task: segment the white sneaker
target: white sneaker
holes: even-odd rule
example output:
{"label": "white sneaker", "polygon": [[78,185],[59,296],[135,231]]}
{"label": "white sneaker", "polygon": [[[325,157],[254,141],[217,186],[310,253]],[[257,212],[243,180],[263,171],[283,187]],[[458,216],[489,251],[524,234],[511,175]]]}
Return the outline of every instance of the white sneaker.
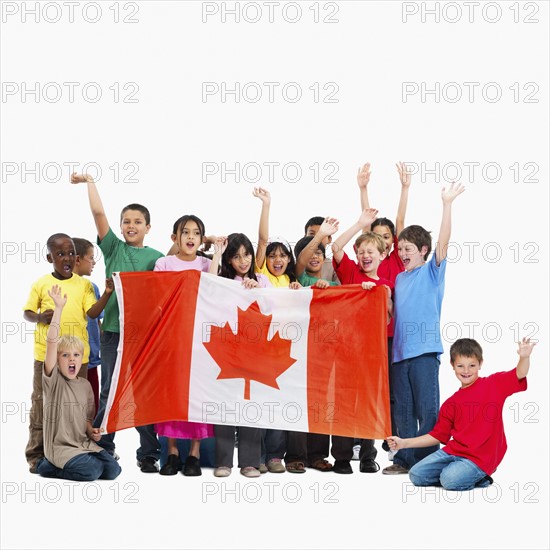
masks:
{"label": "white sneaker", "polygon": [[389,452],[388,450],[388,460],[392,462],[393,462],[394,457],[397,453],[399,451],[394,451],[390,450]]}
{"label": "white sneaker", "polygon": [[217,477],[228,477],[231,473],[231,468],[224,466],[219,467],[215,468],[214,472],[214,476]]}
{"label": "white sneaker", "polygon": [[359,460],[360,446],[361,445],[355,445],[353,448],[353,453],[352,460]]}
{"label": "white sneaker", "polygon": [[240,469],[240,473],[244,476],[248,478],[256,478],[261,476],[261,474],[259,470],[254,467],[250,466],[248,466]]}

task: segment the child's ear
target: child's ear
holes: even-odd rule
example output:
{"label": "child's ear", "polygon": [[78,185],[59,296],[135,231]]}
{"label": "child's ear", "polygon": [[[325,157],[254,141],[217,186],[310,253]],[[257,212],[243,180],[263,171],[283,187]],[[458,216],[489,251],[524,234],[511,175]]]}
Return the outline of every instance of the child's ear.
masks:
{"label": "child's ear", "polygon": [[388,253],[387,249],[383,249],[385,250],[381,253],[381,260],[383,260],[387,257]]}
{"label": "child's ear", "polygon": [[146,233],[145,231],[146,235],[149,231],[151,227],[150,223],[149,225],[148,223],[146,226]]}
{"label": "child's ear", "polygon": [[75,255],[75,265],[77,265],[81,262],[81,258],[79,254]]}
{"label": "child's ear", "polygon": [[51,254],[49,253],[48,252],[46,257],[48,262],[53,264],[53,260]]}
{"label": "child's ear", "polygon": [[355,244],[353,246],[354,253],[357,254],[357,248]]}
{"label": "child's ear", "polygon": [[421,249],[421,254],[423,258],[425,257],[428,251],[428,249],[427,245],[423,245]]}

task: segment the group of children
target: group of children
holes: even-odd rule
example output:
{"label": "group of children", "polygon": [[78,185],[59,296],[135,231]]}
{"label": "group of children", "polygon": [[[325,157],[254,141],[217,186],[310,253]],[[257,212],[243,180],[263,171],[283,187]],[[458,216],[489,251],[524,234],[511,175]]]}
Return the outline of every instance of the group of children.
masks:
{"label": "group of children", "polygon": [[[117,237],[109,224],[96,186],[91,176],[72,174],[72,183],[85,183],[106,270],[106,286],[103,294],[83,276],[90,276],[95,262],[92,242],[59,232],[47,239],[48,259],[54,271],[35,282],[23,313],[26,320],[36,324],[34,374],[29,442],[25,452],[31,473],[76,480],[113,479],[120,473],[113,434],[98,433],[106,408],[120,338],[119,311],[111,277],[113,272],[199,270],[234,280],[248,289],[271,287],[295,290],[308,286],[323,288],[333,285],[360,284],[365,291],[383,285],[387,293],[387,329],[392,433],[383,444],[394,464],[385,468],[383,474],[406,474],[418,485],[436,485],[459,490],[487,485],[506,450],[502,421],[489,423],[480,415],[459,414],[470,399],[489,400],[502,406],[507,396],[525,389],[529,360],[534,343],[524,339],[519,345],[520,358],[517,369],[477,380],[483,359],[479,343],[468,339],[457,340],[451,349],[451,363],[462,388],[439,409],[439,362],[443,351],[439,330],[453,202],[465,189],[455,183],[442,191],[443,212],[437,245],[431,258],[431,234],[419,225],[404,226],[411,178],[403,162],[396,166],[402,187],[395,225],[368,204],[369,163],[357,171],[362,213],[356,222],[332,241],[340,225],[335,218],[312,217],[305,225],[305,234],[293,248],[282,237],[270,237],[269,220],[271,197],[267,189],[255,188],[253,193],[262,203],[256,252],[248,236],[238,232],[222,237],[207,236],[203,222],[195,215],[184,215],[175,222],[171,237],[174,244],[166,256],[143,244],[150,227],[150,213],[143,205],[131,204],[122,209],[120,224],[123,240]],[[350,462],[356,442],[350,437],[332,436],[333,465],[328,461],[330,436],[250,427],[238,427],[238,466],[245,477],[258,477],[263,473],[305,473],[306,467],[343,474],[353,473]],[[231,475],[236,427],[175,421],[137,428],[141,440],[135,456],[142,472],[159,473],[160,436],[166,436],[168,453],[160,475],[200,476],[200,440],[215,436],[216,478]],[[379,471],[373,439],[360,441],[359,470],[367,474]],[[180,439],[190,439],[189,455],[182,461],[177,445]],[[343,249],[359,233],[354,243],[355,262]],[[202,249],[205,244],[215,246],[211,258]],[[332,243],[332,259],[327,258],[325,247]],[[101,386],[99,391],[97,365],[101,364]]]}

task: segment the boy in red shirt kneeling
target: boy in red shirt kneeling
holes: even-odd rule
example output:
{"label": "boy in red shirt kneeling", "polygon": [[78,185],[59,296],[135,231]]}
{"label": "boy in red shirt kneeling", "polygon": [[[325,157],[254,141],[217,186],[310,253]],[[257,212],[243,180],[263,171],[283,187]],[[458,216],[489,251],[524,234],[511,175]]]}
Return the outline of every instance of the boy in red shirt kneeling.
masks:
{"label": "boy in red shirt kneeling", "polygon": [[440,486],[448,490],[470,490],[476,487],[485,487],[493,483],[491,476],[503,459],[507,446],[502,417],[503,404],[508,396],[527,389],[526,377],[529,370],[531,353],[535,343],[524,337],[518,347],[519,360],[516,368],[510,371],[497,373],[485,378],[478,378],[483,361],[481,346],[473,339],[459,339],[450,347],[451,363],[456,376],[461,383],[461,388],[442,405],[436,425],[429,433],[415,438],[404,439],[394,436],[386,438],[391,450],[426,447],[441,443],[447,445],[423,459],[410,469],[409,476],[414,486]]}

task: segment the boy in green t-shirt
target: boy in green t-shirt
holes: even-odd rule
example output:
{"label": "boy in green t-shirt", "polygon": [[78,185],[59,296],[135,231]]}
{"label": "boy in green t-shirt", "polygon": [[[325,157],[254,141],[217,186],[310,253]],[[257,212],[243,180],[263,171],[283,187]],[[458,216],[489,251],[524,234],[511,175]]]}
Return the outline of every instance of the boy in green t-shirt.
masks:
{"label": "boy in green t-shirt", "polygon": [[[70,183],[87,183],[89,203],[98,233],[97,242],[104,256],[106,267],[106,276],[111,277],[113,272],[152,271],[157,260],[164,255],[156,250],[143,245],[145,235],[150,231],[150,215],[147,208],[139,204],[131,204],[123,208],[121,213],[120,226],[124,241],[118,238],[109,225],[102,202],[92,177],[88,175],[78,175],[73,172]],[[94,423],[94,427],[99,427],[103,419],[116,360],[120,334],[118,302],[115,297],[111,297],[105,308],[101,341],[101,381],[100,404]],[[160,446],[153,425],[136,427],[140,435],[140,445],[136,453],[138,464],[142,472],[151,473],[158,472],[158,461],[160,454]],[[114,433],[103,435],[98,444],[115,456]]]}

